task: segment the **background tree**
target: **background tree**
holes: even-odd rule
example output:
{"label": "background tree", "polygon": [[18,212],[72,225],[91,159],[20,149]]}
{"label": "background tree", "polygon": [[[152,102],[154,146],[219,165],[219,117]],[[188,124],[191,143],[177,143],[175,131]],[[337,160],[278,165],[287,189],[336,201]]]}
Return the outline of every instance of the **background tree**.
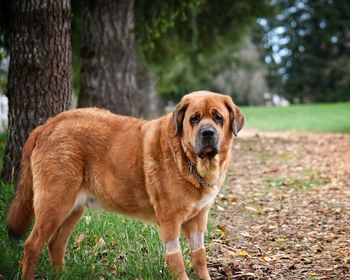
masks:
{"label": "background tree", "polygon": [[270,86],[278,93],[284,95],[291,100],[297,98],[302,101],[328,102],[333,101],[350,100],[350,20],[350,2],[346,0],[323,0],[317,1],[295,0],[273,0],[273,4],[281,10],[277,16],[262,23],[267,33],[266,40],[267,53],[266,60],[270,65]]}
{"label": "background tree", "polygon": [[81,3],[82,15],[81,70],[81,75],[79,99],[78,104],[79,107],[88,107],[95,106],[109,109],[114,112],[126,115],[139,115],[140,108],[136,80],[136,56],[134,38],[132,31],[134,27],[134,0],[125,1],[121,0],[88,0]]}
{"label": "background tree", "polygon": [[10,2],[9,10],[11,22],[9,32],[9,47],[10,61],[8,81],[6,93],[9,101],[9,118],[8,137],[2,172],[2,180],[12,180],[18,178],[22,148],[31,130],[51,117],[69,108],[71,97],[71,46],[70,42],[71,20],[71,8],[69,0],[15,0]]}

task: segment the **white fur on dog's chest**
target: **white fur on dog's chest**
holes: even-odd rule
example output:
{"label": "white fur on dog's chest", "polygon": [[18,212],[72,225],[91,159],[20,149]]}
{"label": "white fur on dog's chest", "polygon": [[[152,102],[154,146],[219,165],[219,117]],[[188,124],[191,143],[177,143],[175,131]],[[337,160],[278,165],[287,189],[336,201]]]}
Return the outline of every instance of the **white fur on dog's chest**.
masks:
{"label": "white fur on dog's chest", "polygon": [[199,210],[209,205],[212,205],[214,203],[216,196],[218,192],[219,191],[214,191],[214,192],[206,194],[204,194],[202,198],[195,204],[195,208]]}

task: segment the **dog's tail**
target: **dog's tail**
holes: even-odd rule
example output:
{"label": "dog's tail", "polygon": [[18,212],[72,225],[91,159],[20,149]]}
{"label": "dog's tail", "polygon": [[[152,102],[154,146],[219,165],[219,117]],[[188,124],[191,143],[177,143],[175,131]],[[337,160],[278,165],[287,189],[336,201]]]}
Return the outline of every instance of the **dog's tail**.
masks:
{"label": "dog's tail", "polygon": [[41,134],[44,129],[44,126],[40,126],[34,129],[28,138],[23,148],[22,157],[21,170],[19,182],[17,186],[17,190],[14,198],[10,207],[7,218],[7,226],[9,235],[16,239],[20,239],[25,233],[29,227],[31,223],[34,214],[33,205],[33,180],[30,160],[32,152],[36,145],[37,139]]}

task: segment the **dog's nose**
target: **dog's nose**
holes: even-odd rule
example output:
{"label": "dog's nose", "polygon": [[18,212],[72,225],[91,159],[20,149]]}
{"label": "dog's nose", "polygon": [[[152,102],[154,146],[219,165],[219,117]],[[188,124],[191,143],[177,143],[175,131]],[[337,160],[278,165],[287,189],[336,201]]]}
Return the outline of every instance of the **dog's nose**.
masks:
{"label": "dog's nose", "polygon": [[213,128],[207,127],[209,128],[204,128],[206,129],[202,130],[201,135],[206,138],[212,138],[214,136],[215,132]]}

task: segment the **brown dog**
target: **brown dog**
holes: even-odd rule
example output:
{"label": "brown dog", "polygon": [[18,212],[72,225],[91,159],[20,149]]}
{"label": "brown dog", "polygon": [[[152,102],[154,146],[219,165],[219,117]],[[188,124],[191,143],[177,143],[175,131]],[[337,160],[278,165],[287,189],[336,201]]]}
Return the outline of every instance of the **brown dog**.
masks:
{"label": "brown dog", "polygon": [[244,117],[230,97],[205,91],[201,91],[186,95],[171,114],[152,121],[147,121],[116,115],[100,109],[79,109],[65,112],[36,128],[30,135],[23,149],[22,171],[17,193],[8,214],[9,233],[18,237],[22,236],[30,225],[31,217],[35,215],[35,223],[24,249],[23,274],[27,279],[33,279],[38,258],[47,240],[52,263],[56,269],[64,264],[64,257],[69,236],[81,217],[84,207],[98,204],[105,209],[129,216],[157,223],[161,238],[166,246],[165,259],[170,270],[178,279],[187,279],[179,242],[180,231],[183,231],[190,244],[192,261],[197,275],[203,279],[210,279],[206,263],[206,255],[204,245],[204,233],[206,229],[208,212],[224,180],[229,163],[233,134],[237,135],[244,123]]}

